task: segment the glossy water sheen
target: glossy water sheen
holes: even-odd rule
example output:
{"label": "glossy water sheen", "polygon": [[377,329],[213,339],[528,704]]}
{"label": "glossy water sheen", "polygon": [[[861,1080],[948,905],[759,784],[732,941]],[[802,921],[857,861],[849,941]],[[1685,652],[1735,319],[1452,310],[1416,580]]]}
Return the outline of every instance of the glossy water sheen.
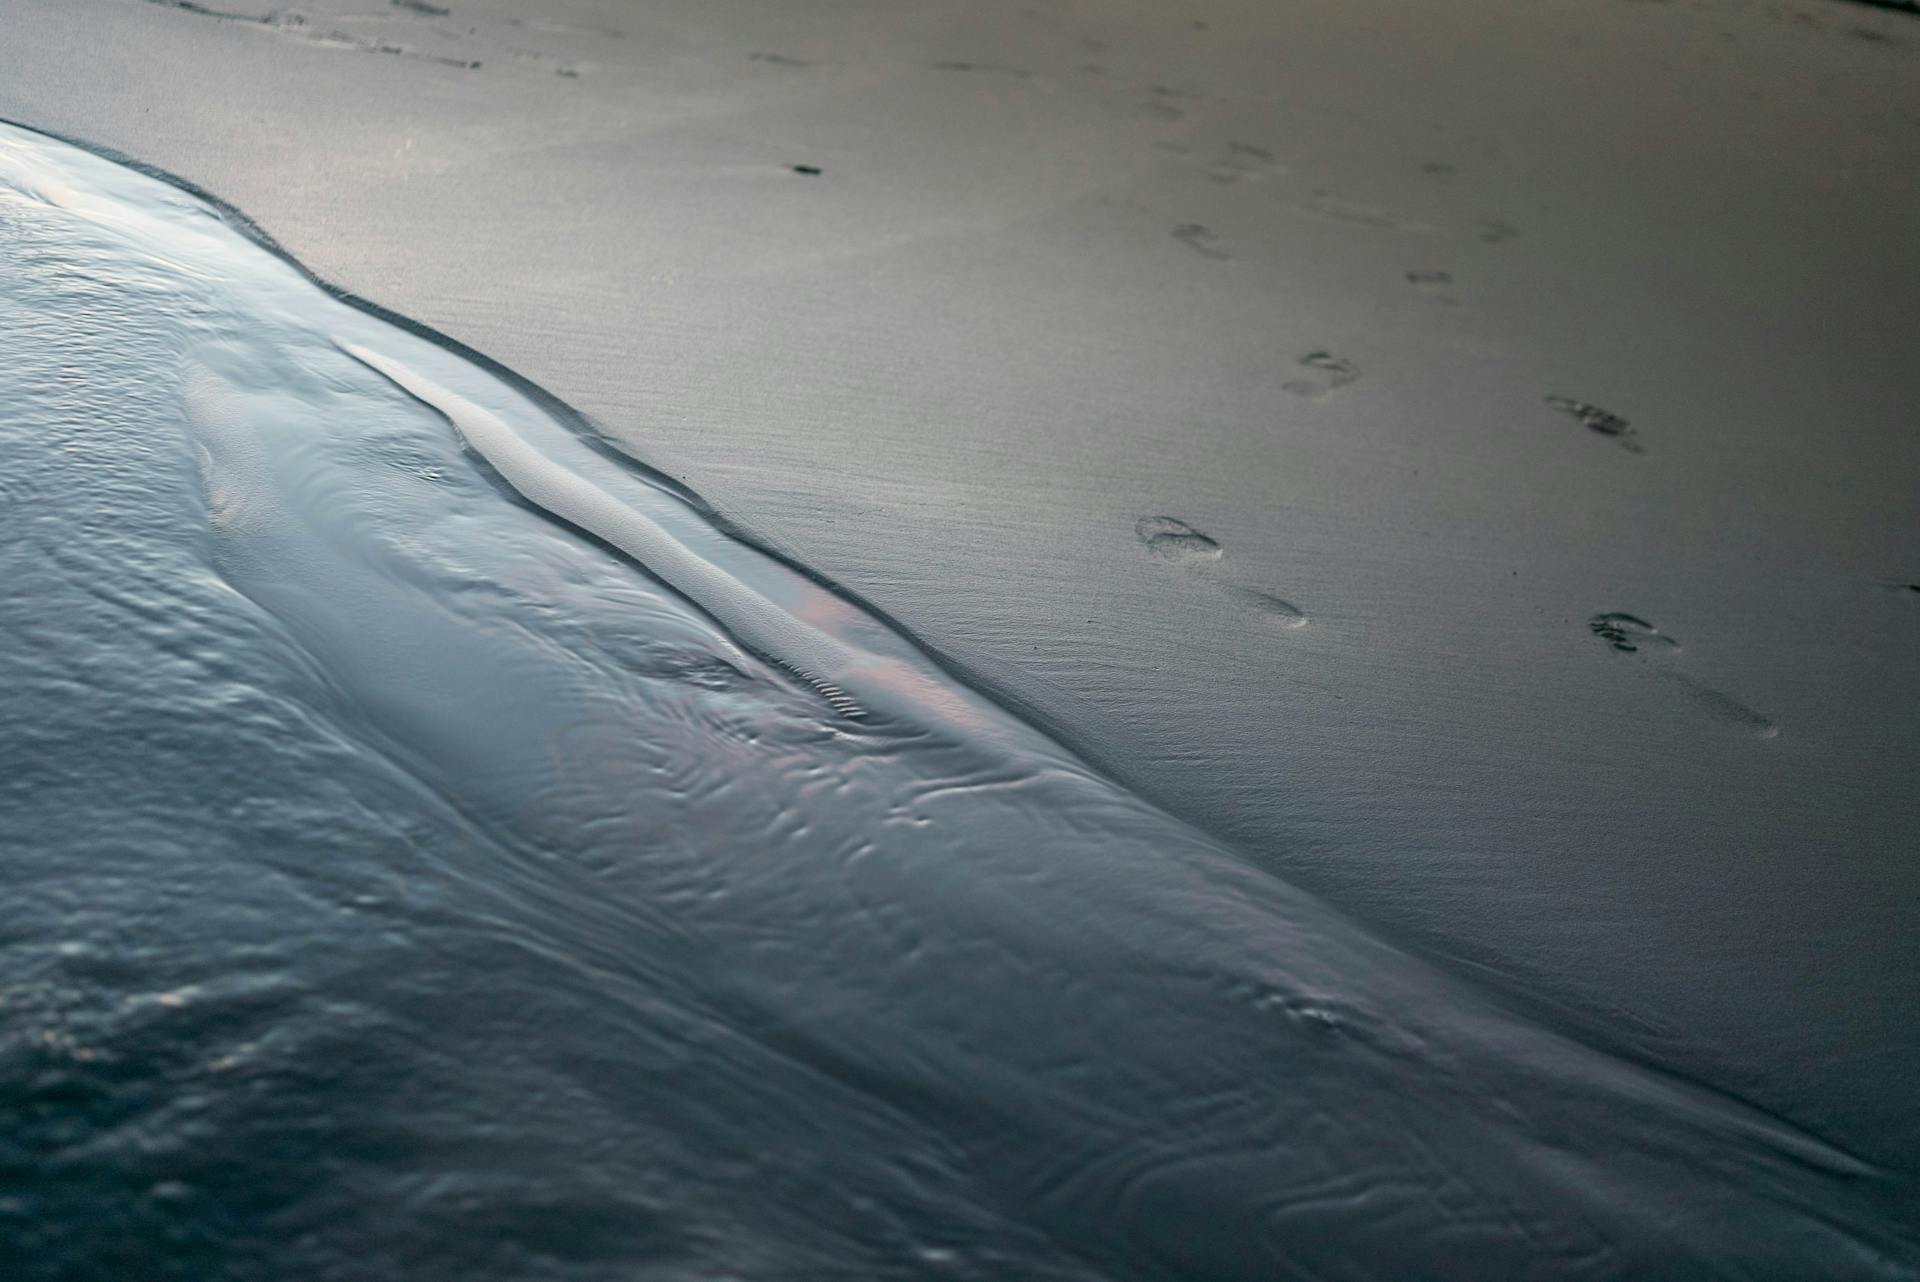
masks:
{"label": "glossy water sheen", "polygon": [[1521,1021],[1117,787],[849,600],[715,528],[695,501],[608,450],[552,399],[471,357],[332,297],[207,200],[59,142],[0,126],[0,844],[0,1235],[30,1278],[1075,1278],[1912,1276],[1898,1179],[1732,1100]]}

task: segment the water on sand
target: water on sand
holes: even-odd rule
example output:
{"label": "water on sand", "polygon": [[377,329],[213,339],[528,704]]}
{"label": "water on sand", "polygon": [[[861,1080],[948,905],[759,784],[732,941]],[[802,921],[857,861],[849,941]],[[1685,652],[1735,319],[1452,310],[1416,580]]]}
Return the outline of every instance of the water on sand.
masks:
{"label": "water on sand", "polygon": [[0,948],[0,1228],[28,1277],[1078,1278],[1911,1276],[1900,1179],[1738,1103],[1518,1019],[1114,785],[857,603],[715,526],[698,501],[606,447],[558,402],[471,354],[330,295],[209,200],[43,136],[0,125],[0,691],[0,889],[10,909]]}

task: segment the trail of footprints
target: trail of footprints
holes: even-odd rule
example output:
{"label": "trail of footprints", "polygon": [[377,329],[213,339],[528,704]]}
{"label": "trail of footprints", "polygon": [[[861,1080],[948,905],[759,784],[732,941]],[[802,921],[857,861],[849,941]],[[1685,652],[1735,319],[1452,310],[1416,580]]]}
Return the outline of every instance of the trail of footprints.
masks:
{"label": "trail of footprints", "polygon": [[1212,579],[1204,567],[1222,559],[1225,551],[1218,541],[1176,518],[1162,515],[1141,518],[1135,525],[1136,535],[1149,553],[1203,574],[1212,581],[1235,603],[1272,619],[1278,626],[1289,629],[1304,627],[1309,618],[1298,606],[1270,592]]}
{"label": "trail of footprints", "polygon": [[[479,69],[480,61],[426,53],[409,45],[365,38],[340,30],[312,27],[306,15],[294,10],[273,10],[262,13],[224,9],[190,0],[145,0],[155,6],[221,22],[239,23],[312,45],[356,50],[468,70]],[[447,11],[431,4],[393,0],[393,8],[422,17],[441,16]]]}
{"label": "trail of footprints", "polygon": [[[1694,703],[1723,722],[1763,738],[1775,738],[1779,728],[1770,718],[1690,673],[1675,660],[1680,644],[1646,620],[1623,612],[1604,612],[1590,617],[1588,630],[1615,651],[1683,689]],[[1138,521],[1135,534],[1150,553],[1212,579],[1210,567],[1225,555],[1219,542],[1173,516],[1150,516]],[[1298,357],[1300,373],[1280,384],[1285,392],[1309,401],[1323,401],[1360,380],[1362,370],[1354,361],[1323,346]],[[1574,396],[1556,392],[1544,396],[1545,405],[1596,435],[1610,440],[1628,453],[1643,454],[1646,448],[1633,424],[1622,415]],[[1215,182],[1232,183],[1269,172],[1287,172],[1269,152],[1243,144],[1232,144],[1224,154],[1214,157],[1206,172]],[[1213,579],[1236,604],[1272,617],[1288,628],[1304,627],[1308,617],[1296,605],[1270,593]],[[1317,192],[1307,211],[1341,220],[1404,231],[1426,231],[1432,228],[1391,218],[1380,211],[1337,200],[1326,192]],[[1435,268],[1406,270],[1404,280],[1438,303],[1456,305],[1453,274]],[[1173,235],[1199,254],[1214,260],[1230,260],[1211,228],[1191,222],[1176,227]],[[1518,228],[1498,219],[1485,219],[1477,226],[1477,239],[1495,246],[1519,236]],[[1445,180],[1454,174],[1454,167],[1436,162],[1423,166],[1424,172]],[[1920,592],[1920,585],[1899,584],[1900,589]]]}
{"label": "trail of footprints", "polygon": [[[239,24],[302,43],[325,48],[352,50],[469,71],[483,68],[482,60],[431,52],[414,44],[357,34],[343,26],[318,26],[312,17],[296,9],[272,8],[262,12],[222,7],[225,3],[256,3],[260,0],[221,0],[217,3],[204,3],[200,0],[144,0],[154,6],[218,22]],[[456,41],[462,40],[437,22],[452,15],[451,7],[424,0],[388,0],[389,12],[343,14],[323,21],[355,27],[392,20],[417,23],[417,31]],[[509,48],[502,54],[515,62],[538,66],[561,78],[577,80],[582,76],[582,66],[537,49]],[[515,17],[506,18],[507,25],[532,32],[620,38],[622,31]]]}
{"label": "trail of footprints", "polygon": [[[1682,647],[1677,640],[1643,618],[1626,612],[1610,611],[1590,616],[1587,629],[1613,652],[1633,659],[1653,674],[1680,687],[1705,712],[1732,727],[1764,739],[1777,737],[1780,728],[1767,716],[1675,664]],[[1225,551],[1220,542],[1177,517],[1158,515],[1139,518],[1135,526],[1135,534],[1148,553],[1198,574],[1215,584],[1235,604],[1267,617],[1283,629],[1304,628],[1309,618],[1300,607],[1276,594],[1215,578],[1209,567],[1223,559]],[[1902,584],[1903,588],[1920,591],[1920,584]]]}

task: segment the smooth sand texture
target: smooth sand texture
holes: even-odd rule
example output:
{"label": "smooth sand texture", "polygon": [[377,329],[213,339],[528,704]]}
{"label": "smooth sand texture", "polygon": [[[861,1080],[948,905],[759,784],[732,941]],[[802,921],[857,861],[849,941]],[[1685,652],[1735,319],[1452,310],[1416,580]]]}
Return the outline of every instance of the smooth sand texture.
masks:
{"label": "smooth sand texture", "polygon": [[[318,273],[472,344],[580,407],[755,530],[1037,706],[1139,787],[1384,931],[1606,1041],[1741,1095],[1878,1162],[1907,1165],[1920,1140],[1912,1065],[1920,1055],[1920,785],[1920,364],[1920,21],[1852,3],[1434,0],[1430,3],[626,4],[325,0],[267,22],[131,0],[10,0],[0,12],[0,116],[159,164],[235,202]],[[1635,618],[1663,642],[1619,649],[1606,615]]]}

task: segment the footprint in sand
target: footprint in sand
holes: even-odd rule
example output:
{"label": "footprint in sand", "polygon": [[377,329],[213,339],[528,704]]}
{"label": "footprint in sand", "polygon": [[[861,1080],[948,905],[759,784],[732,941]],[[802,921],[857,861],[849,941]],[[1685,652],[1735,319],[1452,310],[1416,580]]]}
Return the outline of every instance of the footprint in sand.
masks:
{"label": "footprint in sand", "polygon": [[1643,453],[1645,449],[1628,420],[1602,408],[1564,395],[1552,394],[1544,398],[1549,406],[1572,418],[1593,432],[1614,439],[1622,448],[1634,453]]}
{"label": "footprint in sand", "polygon": [[1222,261],[1229,260],[1232,256],[1217,247],[1218,235],[1201,223],[1179,224],[1173,231],[1174,238],[1185,244],[1204,257]]}
{"label": "footprint in sand", "polygon": [[1245,607],[1271,617],[1278,626],[1293,629],[1305,626],[1308,620],[1304,612],[1290,602],[1266,592],[1229,585],[1224,588],[1230,598]]}
{"label": "footprint in sand", "polygon": [[1140,108],[1143,114],[1152,119],[1167,123],[1171,123],[1183,119],[1187,110],[1179,103],[1198,99],[1197,94],[1160,85],[1148,85],[1149,96]]}
{"label": "footprint in sand", "polygon": [[1282,383],[1283,389],[1297,396],[1313,400],[1322,400],[1337,390],[1358,381],[1360,374],[1359,367],[1351,360],[1335,355],[1326,349],[1316,349],[1303,356],[1299,362],[1302,367],[1314,371],[1315,377],[1299,378]]}
{"label": "footprint in sand", "polygon": [[1722,721],[1763,738],[1773,738],[1779,734],[1778,726],[1763,714],[1686,673],[1667,665],[1681,650],[1680,643],[1643,618],[1624,612],[1604,612],[1592,616],[1588,622],[1589,631],[1616,652],[1632,657],[1663,678],[1681,686],[1699,706]]}
{"label": "footprint in sand", "polygon": [[1252,144],[1230,141],[1207,162],[1205,170],[1207,177],[1216,182],[1226,184],[1248,181],[1259,181],[1272,174],[1286,174],[1287,166],[1278,162],[1271,150]]}
{"label": "footprint in sand", "polygon": [[1455,279],[1449,272],[1437,270],[1413,270],[1405,272],[1405,279],[1427,296],[1444,305],[1457,305],[1460,300],[1450,291]]}
{"label": "footprint in sand", "polygon": [[1590,631],[1619,651],[1626,653],[1638,653],[1643,647],[1651,651],[1678,650],[1678,643],[1658,630],[1654,625],[1633,615],[1622,612],[1608,612],[1594,615],[1589,621]]}
{"label": "footprint in sand", "polygon": [[[1223,557],[1224,551],[1219,542],[1183,521],[1167,516],[1142,517],[1135,525],[1136,535],[1149,551],[1166,560],[1183,563],[1196,570]],[[1294,604],[1268,592],[1216,581],[1204,575],[1237,604],[1268,617],[1281,627],[1292,629],[1304,627],[1308,620],[1306,614]]]}
{"label": "footprint in sand", "polygon": [[1224,553],[1219,543],[1180,520],[1165,516],[1144,517],[1135,524],[1136,534],[1148,550],[1166,559],[1175,561],[1218,560]]}

